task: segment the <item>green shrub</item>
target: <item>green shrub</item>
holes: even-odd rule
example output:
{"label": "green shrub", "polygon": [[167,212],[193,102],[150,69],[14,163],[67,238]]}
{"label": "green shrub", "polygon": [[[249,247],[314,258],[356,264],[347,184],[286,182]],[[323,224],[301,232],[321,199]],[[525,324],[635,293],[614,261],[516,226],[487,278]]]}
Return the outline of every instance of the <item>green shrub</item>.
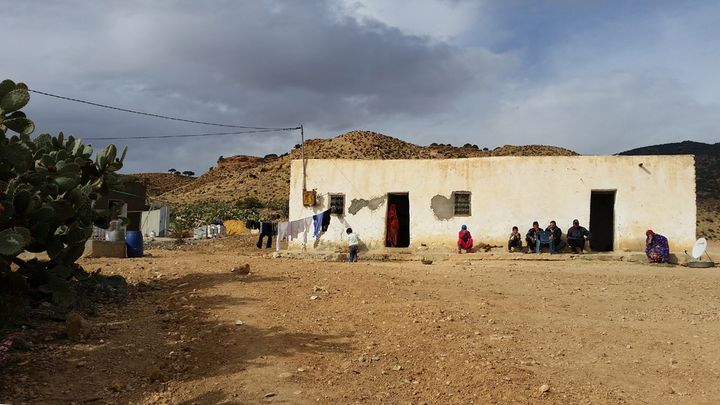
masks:
{"label": "green shrub", "polygon": [[[115,172],[121,168],[127,147],[118,158],[116,146],[110,145],[98,152],[92,161],[93,149],[72,136],[42,134],[33,139],[29,136],[34,131],[34,123],[19,110],[28,103],[30,97],[26,84],[5,80],[0,85],[0,276],[18,281],[19,276],[38,296],[48,296],[57,306],[68,307],[73,305],[77,297],[74,281],[90,278],[76,262],[83,252],[86,240],[92,235],[93,225],[105,227],[111,214],[110,210],[95,210],[95,203],[100,196],[107,193],[119,181]],[[32,252],[46,252],[50,260],[21,260],[18,256],[25,250]],[[10,268],[12,263],[18,266],[17,273]]]}

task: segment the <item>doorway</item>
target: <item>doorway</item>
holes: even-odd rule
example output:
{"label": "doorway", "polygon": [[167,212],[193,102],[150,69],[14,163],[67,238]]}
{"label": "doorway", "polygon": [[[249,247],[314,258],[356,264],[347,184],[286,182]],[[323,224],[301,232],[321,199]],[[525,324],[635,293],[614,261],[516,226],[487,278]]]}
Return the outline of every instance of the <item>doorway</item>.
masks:
{"label": "doorway", "polygon": [[408,247],[410,243],[410,233],[409,198],[408,193],[388,193],[388,207],[386,219],[386,247]]}
{"label": "doorway", "polygon": [[590,214],[590,233],[591,231],[590,248],[594,251],[612,251],[614,246],[614,207],[616,194],[616,190],[611,190],[607,191],[591,191]]}

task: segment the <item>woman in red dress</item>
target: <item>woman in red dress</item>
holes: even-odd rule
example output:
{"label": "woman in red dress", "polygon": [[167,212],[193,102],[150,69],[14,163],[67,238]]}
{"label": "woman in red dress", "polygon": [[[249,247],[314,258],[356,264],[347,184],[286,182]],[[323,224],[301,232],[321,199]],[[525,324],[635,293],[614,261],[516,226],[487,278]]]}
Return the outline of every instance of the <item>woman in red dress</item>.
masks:
{"label": "woman in red dress", "polygon": [[457,240],[458,253],[462,253],[462,250],[466,250],[467,253],[473,253],[473,240],[471,234],[467,229],[467,226],[463,224],[458,234],[458,242]]}
{"label": "woman in red dress", "polygon": [[399,222],[396,210],[395,204],[390,204],[388,209],[387,222],[387,234],[386,238],[387,242],[386,245],[390,247],[397,247],[398,243]]}

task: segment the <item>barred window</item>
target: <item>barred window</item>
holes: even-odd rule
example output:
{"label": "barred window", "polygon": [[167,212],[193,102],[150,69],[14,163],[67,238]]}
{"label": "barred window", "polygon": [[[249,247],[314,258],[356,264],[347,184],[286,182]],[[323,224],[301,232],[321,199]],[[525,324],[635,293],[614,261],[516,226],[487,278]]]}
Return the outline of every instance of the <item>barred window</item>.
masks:
{"label": "barred window", "polygon": [[341,194],[330,194],[330,210],[331,214],[340,215],[344,215],[345,195]]}
{"label": "barred window", "polygon": [[453,193],[454,195],[454,215],[459,216],[471,216],[471,193],[467,192],[457,191]]}

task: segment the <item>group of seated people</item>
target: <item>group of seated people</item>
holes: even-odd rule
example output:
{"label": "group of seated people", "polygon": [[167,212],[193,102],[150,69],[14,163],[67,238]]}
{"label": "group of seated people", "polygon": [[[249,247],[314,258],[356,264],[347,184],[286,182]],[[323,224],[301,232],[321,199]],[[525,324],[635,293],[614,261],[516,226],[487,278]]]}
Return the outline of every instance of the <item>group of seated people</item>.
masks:
{"label": "group of seated people", "polygon": [[[562,239],[562,230],[558,228],[555,221],[551,221],[548,227],[544,230],[540,227],[537,221],[533,222],[533,227],[529,229],[525,236],[525,241],[527,248],[526,254],[534,251],[539,254],[541,249],[546,244],[549,248],[550,253],[557,253],[561,251],[569,245],[573,253],[583,253],[585,249],[586,240],[590,238],[590,234],[587,229],[579,225],[579,221],[576,218],[573,222],[573,227],[569,228],[567,232],[567,242]],[[469,253],[473,251],[473,239],[466,225],[462,225],[461,229],[458,235],[457,249],[459,254],[464,250]],[[518,251],[523,251],[522,235],[520,234],[517,226],[513,226],[511,234],[509,238],[507,248],[509,252]]]}
{"label": "group of seated people", "polygon": [[[590,232],[584,227],[580,226],[578,219],[574,219],[572,227],[567,230],[566,240],[562,240],[562,230],[558,228],[555,221],[550,221],[549,225],[544,231],[536,220],[525,236],[526,253],[540,253],[543,246],[547,245],[551,254],[559,253],[568,245],[573,253],[584,253],[586,249],[586,241],[591,238]],[[650,263],[669,263],[669,245],[666,237],[656,234],[649,229],[646,233],[646,254]],[[474,252],[473,239],[466,225],[462,225],[458,237],[457,246],[459,254],[464,250],[468,253]],[[523,252],[523,242],[517,226],[513,226],[507,245],[508,252]]]}
{"label": "group of seated people", "polygon": [[[590,232],[585,228],[579,225],[579,219],[574,219],[572,227],[567,230],[566,237],[566,241],[562,239],[562,230],[557,225],[555,221],[550,221],[549,226],[544,230],[540,228],[538,222],[534,221],[532,226],[525,235],[525,242],[527,247],[526,254],[531,252],[540,253],[542,247],[547,245],[551,254],[558,253],[562,251],[568,245],[573,253],[584,253],[586,248],[586,242],[591,236]],[[522,239],[517,227],[513,227],[512,232],[508,241],[508,252],[523,250]]]}

